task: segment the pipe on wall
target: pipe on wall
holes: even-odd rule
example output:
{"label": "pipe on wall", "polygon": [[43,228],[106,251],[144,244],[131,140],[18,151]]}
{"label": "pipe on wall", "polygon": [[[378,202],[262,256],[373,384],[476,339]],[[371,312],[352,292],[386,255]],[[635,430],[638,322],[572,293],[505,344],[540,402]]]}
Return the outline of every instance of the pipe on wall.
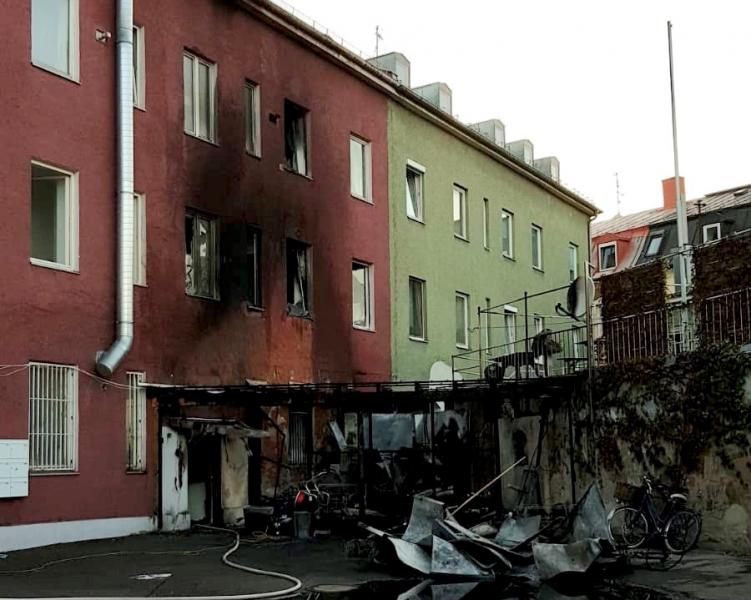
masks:
{"label": "pipe on wall", "polygon": [[111,376],[124,359],[132,346],[134,330],[133,289],[134,177],[133,74],[133,0],[117,0],[116,29],[116,65],[117,163],[117,305],[116,338],[110,348],[97,356],[96,369],[101,376]]}

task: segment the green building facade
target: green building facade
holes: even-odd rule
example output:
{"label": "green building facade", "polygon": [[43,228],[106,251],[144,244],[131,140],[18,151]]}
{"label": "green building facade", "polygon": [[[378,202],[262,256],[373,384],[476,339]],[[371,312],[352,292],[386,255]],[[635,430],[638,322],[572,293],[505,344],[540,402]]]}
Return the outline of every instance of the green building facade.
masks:
{"label": "green building facade", "polygon": [[[498,310],[501,314],[478,318],[478,308],[504,304],[529,294],[565,285],[582,272],[589,250],[589,222],[598,210],[583,199],[446,115],[412,109],[399,102],[389,101],[389,161],[392,377],[401,381],[423,381],[432,379],[451,379],[451,373],[435,363],[451,364],[452,355],[524,339],[523,303],[516,302]],[[530,301],[528,327],[532,330],[562,322],[554,316],[554,300],[547,295]]]}

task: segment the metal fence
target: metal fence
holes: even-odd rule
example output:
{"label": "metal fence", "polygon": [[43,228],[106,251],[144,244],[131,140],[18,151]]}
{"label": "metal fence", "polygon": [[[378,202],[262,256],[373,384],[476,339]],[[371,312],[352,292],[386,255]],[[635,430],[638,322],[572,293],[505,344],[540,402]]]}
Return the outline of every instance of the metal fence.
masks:
{"label": "metal fence", "polygon": [[555,330],[547,329],[511,342],[456,354],[451,358],[455,378],[495,381],[526,379],[574,374],[591,366],[601,366],[676,355],[710,345],[729,343],[740,346],[751,343],[751,287],[711,297],[700,302],[672,303],[658,310],[605,320],[592,320],[588,330],[587,324],[571,320],[572,325],[560,326]]}

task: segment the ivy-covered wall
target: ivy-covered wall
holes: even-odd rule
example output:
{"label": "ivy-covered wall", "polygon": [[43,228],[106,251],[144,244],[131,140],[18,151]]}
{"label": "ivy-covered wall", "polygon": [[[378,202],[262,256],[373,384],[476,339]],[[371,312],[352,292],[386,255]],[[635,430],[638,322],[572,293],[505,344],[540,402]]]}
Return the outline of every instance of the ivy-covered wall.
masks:
{"label": "ivy-covered wall", "polygon": [[602,301],[602,315],[604,319],[609,319],[657,310],[664,307],[666,303],[666,295],[665,291],[666,281],[664,264],[659,260],[636,267],[601,277],[600,282],[600,290]]}
{"label": "ivy-covered wall", "polygon": [[751,553],[749,519],[751,508],[751,355],[739,353],[736,347],[721,346],[683,354],[669,360],[657,359],[596,369],[590,384],[585,384],[573,398],[573,445],[569,440],[568,411],[564,405],[548,417],[548,432],[544,444],[544,491],[546,504],[570,501],[569,447],[574,448],[578,494],[591,481],[599,481],[606,503],[613,504],[614,485],[620,480],[639,485],[642,474],[650,474],[659,481],[687,487],[691,505],[703,511],[705,526],[704,541]]}

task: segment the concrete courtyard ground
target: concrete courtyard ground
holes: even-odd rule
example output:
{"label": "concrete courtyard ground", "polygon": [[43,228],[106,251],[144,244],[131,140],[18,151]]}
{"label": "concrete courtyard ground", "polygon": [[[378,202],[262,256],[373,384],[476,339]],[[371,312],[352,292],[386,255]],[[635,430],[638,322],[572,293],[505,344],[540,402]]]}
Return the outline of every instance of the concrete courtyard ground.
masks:
{"label": "concrete courtyard ground", "polygon": [[[39,598],[55,596],[130,596],[155,597],[246,594],[280,589],[286,584],[279,580],[245,573],[221,564],[220,557],[234,540],[227,533],[195,531],[182,534],[155,534],[54,546],[10,553],[0,561],[0,598]],[[372,581],[395,582],[403,574],[363,559],[347,558],[341,539],[322,539],[310,541],[264,541],[243,543],[231,559],[241,564],[288,573],[302,579],[306,591],[323,585],[352,586]],[[751,598],[751,559],[696,550],[672,571],[662,572],[638,569],[621,579],[628,584],[669,593],[677,598],[694,598],[704,600],[736,600]],[[137,579],[138,576],[171,574],[165,578]]]}

